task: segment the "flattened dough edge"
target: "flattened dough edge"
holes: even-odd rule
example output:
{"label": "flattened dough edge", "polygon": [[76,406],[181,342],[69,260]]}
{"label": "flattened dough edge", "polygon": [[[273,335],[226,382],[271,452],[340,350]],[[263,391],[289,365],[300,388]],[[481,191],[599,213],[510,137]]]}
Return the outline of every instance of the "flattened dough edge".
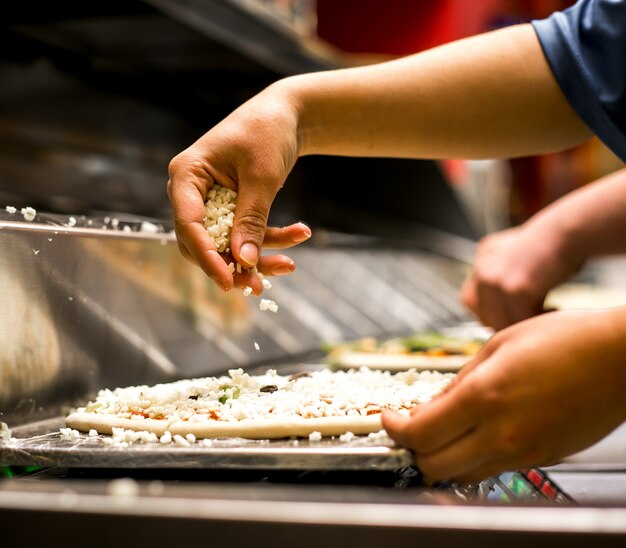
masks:
{"label": "flattened dough edge", "polygon": [[337,367],[344,369],[357,369],[362,367],[366,367],[373,370],[377,369],[381,369],[393,371],[406,371],[410,369],[423,370],[435,370],[443,372],[457,372],[475,356],[467,355],[431,356],[426,355],[381,353],[369,352],[347,352],[339,357],[337,361]]}
{"label": "flattened dough edge", "polygon": [[309,418],[294,417],[290,418],[261,419],[257,420],[247,419],[235,422],[225,421],[214,421],[200,422],[180,421],[169,423],[165,420],[121,418],[113,415],[83,412],[74,412],[66,418],[66,426],[85,432],[94,429],[103,434],[112,434],[112,427],[152,432],[160,436],[167,430],[173,435],[194,434],[198,439],[207,438],[228,438],[237,437],[251,439],[273,439],[286,438],[294,436],[307,437],[313,432],[320,432],[324,437],[337,436],[349,431],[357,435],[363,435],[382,430],[381,413],[365,416],[348,416]]}

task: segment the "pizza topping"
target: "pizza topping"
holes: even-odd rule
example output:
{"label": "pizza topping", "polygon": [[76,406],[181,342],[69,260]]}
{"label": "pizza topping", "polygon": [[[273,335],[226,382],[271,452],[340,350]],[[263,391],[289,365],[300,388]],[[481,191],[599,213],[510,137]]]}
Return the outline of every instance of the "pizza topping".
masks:
{"label": "pizza topping", "polygon": [[422,355],[435,357],[456,356],[474,356],[484,344],[484,340],[458,337],[435,331],[431,332],[419,332],[407,337],[398,337],[385,340],[378,340],[371,337],[367,337],[347,342],[336,344],[326,344],[323,349],[328,353],[327,360],[331,363],[340,363],[343,356],[352,352],[376,354],[405,355]]}
{"label": "pizza topping", "polygon": [[307,377],[311,377],[310,376],[309,372],[303,371],[291,375],[288,380],[291,381],[293,381],[299,378]]}
{"label": "pizza topping", "polygon": [[246,419],[283,418],[298,416],[304,418],[350,416],[366,416],[378,413],[385,409],[404,410],[429,400],[449,383],[454,375],[430,371],[418,372],[411,370],[393,375],[385,371],[375,371],[366,369],[334,372],[327,369],[288,377],[271,370],[264,374],[252,376],[239,369],[232,369],[227,377],[210,377],[184,380],[152,386],[134,386],[100,391],[95,401],[90,403],[81,411],[127,418],[140,416],[150,419],[166,420],[168,424],[180,421],[202,422],[209,421],[238,421]]}

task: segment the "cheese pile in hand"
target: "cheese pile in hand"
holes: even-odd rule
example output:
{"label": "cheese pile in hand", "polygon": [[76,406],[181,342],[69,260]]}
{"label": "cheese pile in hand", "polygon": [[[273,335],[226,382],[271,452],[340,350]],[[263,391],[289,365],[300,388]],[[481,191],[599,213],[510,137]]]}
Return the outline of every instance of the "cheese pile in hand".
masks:
{"label": "cheese pile in hand", "polygon": [[[214,240],[217,251],[221,253],[230,253],[230,241],[234,218],[234,212],[236,208],[237,192],[225,186],[215,183],[213,187],[209,190],[205,204],[204,226],[209,234]],[[262,299],[258,305],[261,311],[269,310],[275,313],[278,309],[277,303],[268,299]],[[228,266],[231,273],[242,272],[242,265],[231,262]],[[253,269],[262,281],[264,289],[268,289],[272,287],[270,282],[254,269]],[[249,296],[253,289],[247,286],[244,290],[244,296]]]}
{"label": "cheese pile in hand", "polygon": [[221,253],[230,253],[230,241],[234,218],[234,213],[236,206],[237,192],[229,188],[216,183],[208,192],[205,204],[205,212],[204,225],[207,231],[213,239],[215,243],[217,251]]}

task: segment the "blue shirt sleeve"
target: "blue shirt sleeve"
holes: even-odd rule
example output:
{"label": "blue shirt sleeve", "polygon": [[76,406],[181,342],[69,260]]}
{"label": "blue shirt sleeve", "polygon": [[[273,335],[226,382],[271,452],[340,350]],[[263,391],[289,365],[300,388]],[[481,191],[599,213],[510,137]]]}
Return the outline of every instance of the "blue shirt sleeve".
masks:
{"label": "blue shirt sleeve", "polygon": [[580,0],[564,12],[556,12],[546,19],[533,21],[533,25],[549,64],[564,94],[578,115],[589,127],[621,160],[626,162],[626,0]]}

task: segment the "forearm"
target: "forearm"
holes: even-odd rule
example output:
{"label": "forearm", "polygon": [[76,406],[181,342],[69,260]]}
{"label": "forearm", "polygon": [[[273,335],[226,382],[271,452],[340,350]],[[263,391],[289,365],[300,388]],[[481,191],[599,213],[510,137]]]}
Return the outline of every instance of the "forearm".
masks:
{"label": "forearm", "polygon": [[548,66],[535,33],[530,25],[522,25],[455,42],[412,56],[372,66],[301,75],[284,80],[281,84],[295,103],[300,115],[300,154],[325,154],[433,158],[455,157],[472,158],[524,156],[567,148],[587,138],[590,132],[573,111],[562,94]]}
{"label": "forearm", "polygon": [[527,230],[538,238],[553,238],[555,247],[555,253],[568,262],[580,264],[590,258],[613,254],[626,253],[626,181],[626,169],[622,169],[569,194],[549,206],[530,219],[525,225]]}

